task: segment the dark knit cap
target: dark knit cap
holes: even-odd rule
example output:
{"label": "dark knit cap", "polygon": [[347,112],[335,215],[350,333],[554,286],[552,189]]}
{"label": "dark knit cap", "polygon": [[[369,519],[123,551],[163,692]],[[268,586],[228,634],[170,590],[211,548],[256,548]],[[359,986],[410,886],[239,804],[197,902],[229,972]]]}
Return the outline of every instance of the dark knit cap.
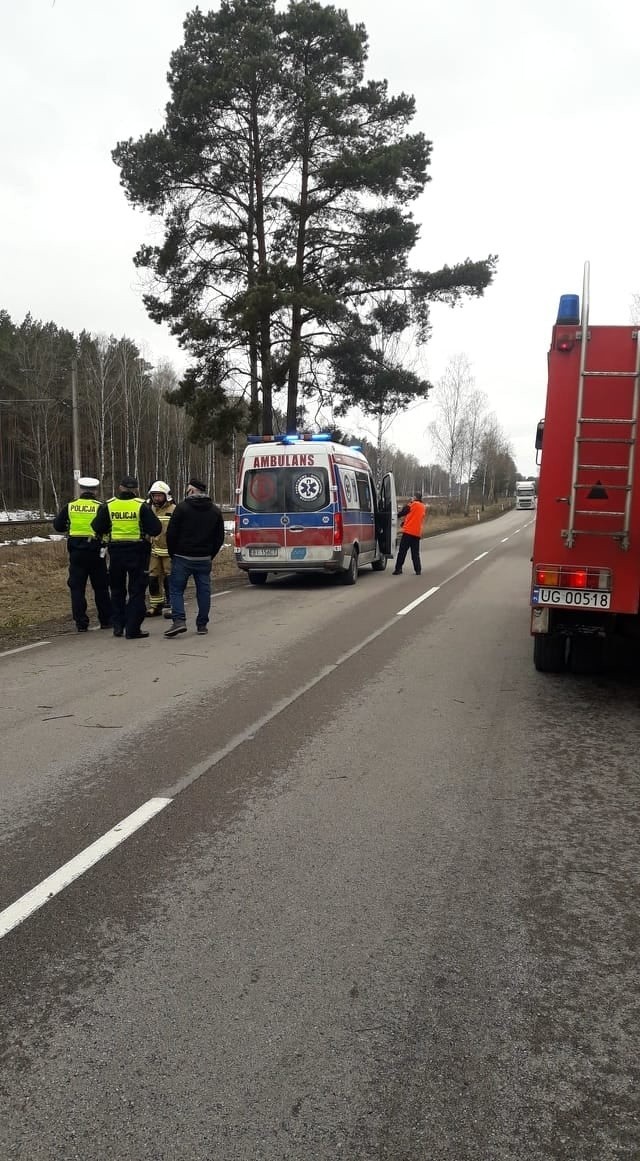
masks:
{"label": "dark knit cap", "polygon": [[194,477],[191,477],[188,482],[189,486],[194,488],[201,492],[207,492],[206,484],[202,481]]}
{"label": "dark knit cap", "polygon": [[121,478],[120,485],[123,488],[129,490],[134,490],[138,488],[138,481],[136,477],[131,475],[126,475]]}

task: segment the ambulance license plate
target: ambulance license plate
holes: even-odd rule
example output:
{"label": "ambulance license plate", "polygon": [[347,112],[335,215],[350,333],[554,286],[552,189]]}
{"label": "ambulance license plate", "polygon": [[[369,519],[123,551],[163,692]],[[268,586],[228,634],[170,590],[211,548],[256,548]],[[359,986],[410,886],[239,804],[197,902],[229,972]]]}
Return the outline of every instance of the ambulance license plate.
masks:
{"label": "ambulance license plate", "polygon": [[279,553],[279,546],[275,545],[263,545],[265,546],[253,547],[249,547],[249,557],[277,557]]}
{"label": "ambulance license plate", "polygon": [[551,606],[567,608],[586,608],[596,610],[606,610],[610,609],[611,593],[597,590],[569,589],[551,588],[539,586],[532,589],[532,606]]}

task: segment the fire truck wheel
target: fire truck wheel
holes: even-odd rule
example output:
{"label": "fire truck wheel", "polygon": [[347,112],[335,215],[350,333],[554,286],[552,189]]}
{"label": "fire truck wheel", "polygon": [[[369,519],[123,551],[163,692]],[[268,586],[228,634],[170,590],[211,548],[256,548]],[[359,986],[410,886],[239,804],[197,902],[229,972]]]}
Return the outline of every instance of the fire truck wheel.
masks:
{"label": "fire truck wheel", "polygon": [[376,572],[381,572],[385,570],[387,566],[387,556],[383,556],[378,559],[372,562],[372,570]]}
{"label": "fire truck wheel", "polygon": [[346,585],[355,585],[358,578],[358,551],[354,548],[351,555],[349,566],[342,574],[342,582]]}
{"label": "fire truck wheel", "polygon": [[262,585],[266,583],[268,575],[266,571],[254,571],[256,570],[248,572],[249,582],[253,585]]}
{"label": "fire truck wheel", "polygon": [[604,642],[602,638],[589,635],[576,635],[570,639],[569,654],[569,671],[576,675],[589,675],[597,673],[602,669]]}
{"label": "fire truck wheel", "polygon": [[534,666],[540,672],[558,673],[563,672],[565,668],[566,640],[564,636],[542,634],[534,636]]}

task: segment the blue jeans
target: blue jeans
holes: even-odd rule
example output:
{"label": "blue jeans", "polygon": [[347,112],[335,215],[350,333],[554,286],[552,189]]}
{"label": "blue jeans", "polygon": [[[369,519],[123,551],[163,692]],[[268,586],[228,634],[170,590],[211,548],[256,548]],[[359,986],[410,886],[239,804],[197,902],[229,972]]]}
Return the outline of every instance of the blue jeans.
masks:
{"label": "blue jeans", "polygon": [[199,560],[189,560],[176,554],[173,558],[170,579],[170,591],[172,619],[176,621],[186,621],[184,601],[184,593],[189,577],[193,575],[196,591],[197,605],[198,609],[196,623],[196,627],[204,627],[208,624],[211,601],[211,560],[207,559]]}

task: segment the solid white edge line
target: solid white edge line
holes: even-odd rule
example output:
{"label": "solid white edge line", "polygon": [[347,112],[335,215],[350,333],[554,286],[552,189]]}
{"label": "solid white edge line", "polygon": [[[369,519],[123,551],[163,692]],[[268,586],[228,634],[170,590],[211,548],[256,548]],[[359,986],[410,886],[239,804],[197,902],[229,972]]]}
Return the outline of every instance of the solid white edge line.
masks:
{"label": "solid white edge line", "polygon": [[16,927],[100,860],[171,803],[172,798],[154,798],[149,800],[32,889],[6,908],[0,914],[0,939]]}
{"label": "solid white edge line", "polygon": [[441,586],[435,586],[423,594],[418,598],[397,613],[397,616],[405,616],[415,608],[433,595],[438,592]]}
{"label": "solid white edge line", "polygon": [[50,643],[48,640],[43,640],[31,644],[5,651],[0,654],[0,658],[12,655],[25,651],[30,650],[46,645]]}

